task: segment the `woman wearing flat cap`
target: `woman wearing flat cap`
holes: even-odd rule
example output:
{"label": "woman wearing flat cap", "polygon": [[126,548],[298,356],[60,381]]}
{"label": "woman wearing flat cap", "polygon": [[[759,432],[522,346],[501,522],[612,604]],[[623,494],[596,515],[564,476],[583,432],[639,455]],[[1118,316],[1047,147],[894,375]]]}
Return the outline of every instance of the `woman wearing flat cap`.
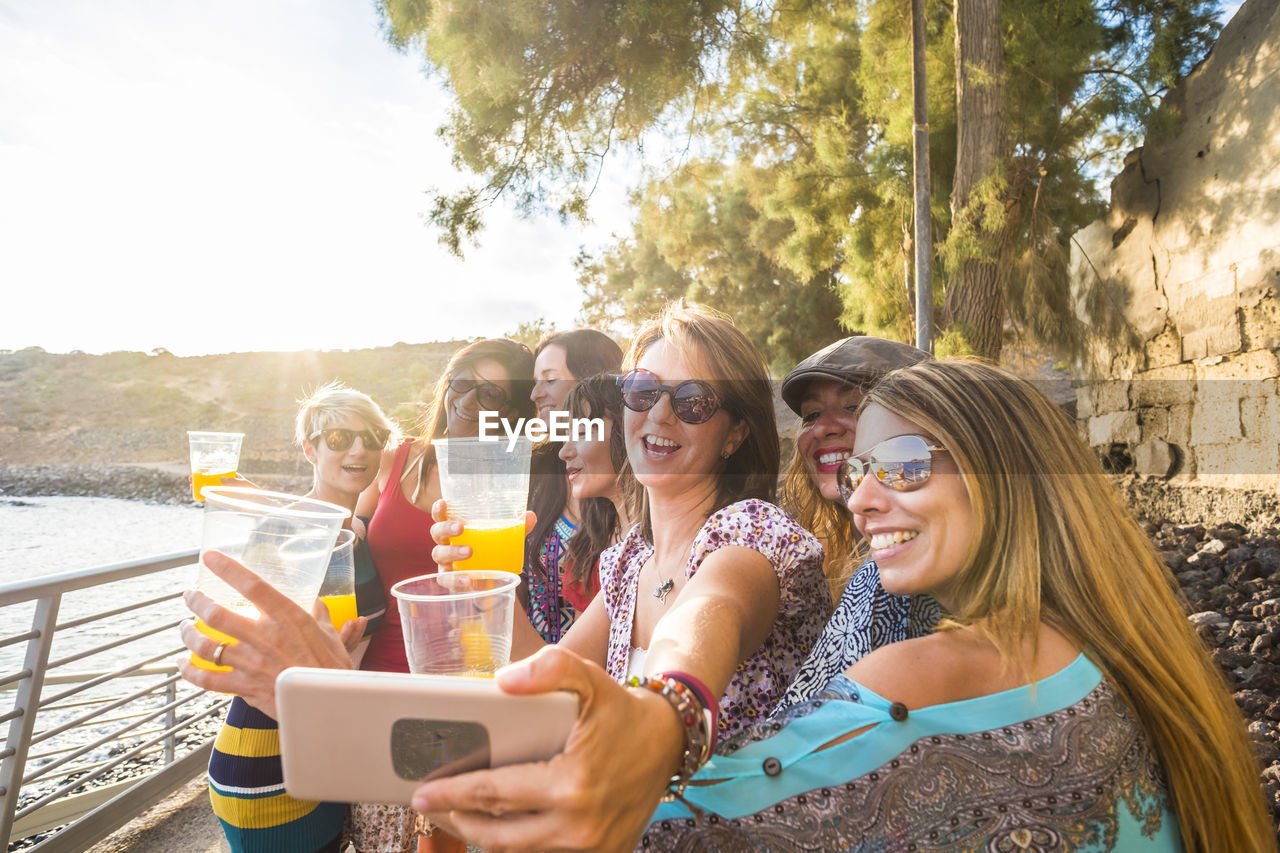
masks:
{"label": "woman wearing flat cap", "polygon": [[814,697],[834,676],[876,648],[903,639],[929,633],[939,617],[938,605],[929,597],[901,597],[888,594],[880,584],[878,566],[871,560],[859,563],[857,553],[859,535],[843,505],[836,482],[837,467],[853,452],[857,411],[865,392],[889,372],[931,358],[927,353],[909,345],[869,336],[853,336],[834,342],[801,361],[783,380],[780,393],[785,403],[801,418],[801,429],[783,488],[782,503],[798,522],[822,541],[825,552],[824,570],[833,601],[839,601],[834,614],[780,703],[779,710]]}

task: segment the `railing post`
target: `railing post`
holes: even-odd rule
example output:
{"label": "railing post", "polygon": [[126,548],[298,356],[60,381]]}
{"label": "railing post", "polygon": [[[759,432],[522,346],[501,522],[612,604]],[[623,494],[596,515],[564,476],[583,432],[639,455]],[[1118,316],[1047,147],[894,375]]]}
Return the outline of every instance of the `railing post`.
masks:
{"label": "railing post", "polygon": [[15,710],[20,713],[10,721],[6,745],[11,754],[0,763],[0,783],[4,786],[3,811],[0,815],[0,849],[8,849],[29,746],[34,729],[37,707],[41,697],[45,674],[61,599],[60,593],[37,599],[31,629],[38,635],[27,642],[24,669],[31,674],[19,682],[15,698]]}
{"label": "railing post", "polygon": [[[165,741],[164,754],[164,763],[166,767],[170,765],[175,761],[176,753],[176,707],[171,707],[165,714],[165,726],[170,732]],[[165,688],[165,705],[173,705],[177,696],[177,685],[175,681],[167,681]]]}

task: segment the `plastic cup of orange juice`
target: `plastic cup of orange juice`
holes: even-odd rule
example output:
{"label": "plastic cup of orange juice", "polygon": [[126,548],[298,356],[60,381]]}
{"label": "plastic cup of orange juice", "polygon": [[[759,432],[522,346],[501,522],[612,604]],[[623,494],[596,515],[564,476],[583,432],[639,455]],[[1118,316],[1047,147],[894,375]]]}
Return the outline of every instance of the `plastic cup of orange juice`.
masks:
{"label": "plastic cup of orange juice", "polygon": [[531,441],[522,437],[512,444],[505,439],[496,441],[477,438],[440,439],[432,442],[436,452],[442,496],[448,503],[449,519],[464,521],[464,533],[451,538],[450,545],[471,545],[472,556],[454,564],[454,570],[491,570],[521,573],[524,557],[525,515],[530,478]]}
{"label": "plastic cup of orange juice", "polygon": [[[212,551],[222,552],[248,568],[287,597],[309,611],[323,582],[343,520],[350,514],[347,509],[327,502],[281,493],[250,488],[211,486],[204,489],[205,504],[199,570],[195,587],[221,605],[255,619],[258,610],[240,593],[205,568],[205,556]],[[234,644],[236,639],[197,620],[196,627],[218,643]],[[197,667],[215,671],[229,671],[232,667],[218,666],[193,654],[190,661]]]}
{"label": "plastic cup of orange juice", "polygon": [[487,677],[509,662],[518,575],[500,571],[459,570],[407,579],[391,587],[399,609],[408,664],[411,672],[421,674]]}
{"label": "plastic cup of orange juice", "polygon": [[355,534],[349,529],[340,530],[317,596],[326,603],[334,630],[340,630],[345,623],[358,618],[354,581],[354,552]]}
{"label": "plastic cup of orange juice", "polygon": [[236,476],[244,433],[188,431],[193,494],[193,500],[203,502],[203,487],[220,485],[223,477]]}

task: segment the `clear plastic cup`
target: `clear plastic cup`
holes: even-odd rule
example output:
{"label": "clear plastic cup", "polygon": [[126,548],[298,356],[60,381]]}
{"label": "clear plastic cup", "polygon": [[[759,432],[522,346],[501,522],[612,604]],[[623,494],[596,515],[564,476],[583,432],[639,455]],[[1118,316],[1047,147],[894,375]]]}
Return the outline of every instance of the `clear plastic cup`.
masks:
{"label": "clear plastic cup", "polygon": [[462,535],[453,537],[450,544],[472,546],[472,557],[454,564],[455,570],[478,570],[520,572],[523,568],[526,505],[530,479],[531,442],[522,436],[512,446],[506,439],[491,441],[474,438],[441,439],[432,442],[437,458],[442,496],[448,502],[449,518],[464,521],[465,529]]}
{"label": "clear plastic cup", "polygon": [[188,431],[193,494],[193,501],[202,502],[203,487],[220,485],[223,477],[236,476],[244,433],[231,433]]}
{"label": "clear plastic cup", "polygon": [[473,571],[448,572],[408,579],[391,587],[399,608],[408,663],[411,672],[422,674],[487,677],[509,662],[518,576],[505,571]]}
{"label": "clear plastic cup", "polygon": [[[221,551],[241,563],[296,603],[309,610],[316,597],[330,561],[343,520],[351,514],[345,508],[319,500],[250,488],[211,486],[206,488],[200,564],[196,587],[223,606],[255,618],[258,611],[241,594],[218,578],[203,565],[208,551]],[[195,626],[219,643],[233,643],[235,639],[198,621]],[[192,655],[193,665],[216,671],[230,670]]]}
{"label": "clear plastic cup", "polygon": [[339,533],[317,596],[327,605],[331,621],[336,630],[340,630],[345,623],[358,618],[354,580],[354,553],[355,535],[351,530],[343,529]]}

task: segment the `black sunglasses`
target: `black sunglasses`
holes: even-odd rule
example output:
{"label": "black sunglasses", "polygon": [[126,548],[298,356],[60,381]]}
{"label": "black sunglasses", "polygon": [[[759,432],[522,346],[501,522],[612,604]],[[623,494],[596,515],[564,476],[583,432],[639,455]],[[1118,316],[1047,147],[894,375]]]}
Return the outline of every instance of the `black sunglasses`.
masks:
{"label": "black sunglasses", "polygon": [[[864,453],[845,459],[837,469],[836,480],[841,498],[846,504],[868,473],[873,474],[879,482],[896,491],[911,491],[922,487],[930,478],[932,471],[932,452],[946,452],[945,448],[928,444],[928,440],[918,435],[902,435],[887,439],[877,444]],[[860,457],[868,457],[864,463]]]}
{"label": "black sunglasses", "polygon": [[349,449],[353,444],[355,439],[359,437],[365,450],[381,450],[385,447],[390,435],[389,431],[382,429],[377,429],[357,431],[343,428],[333,428],[315,431],[308,439],[314,443],[318,437],[323,436],[325,444],[329,450],[336,452],[343,452]]}
{"label": "black sunglasses", "polygon": [[674,386],[663,385],[658,381],[658,377],[649,371],[636,368],[617,379],[623,402],[628,409],[637,412],[646,412],[657,404],[663,393],[669,394],[673,412],[681,421],[693,425],[704,423],[712,418],[721,407],[718,396],[708,383],[697,380],[687,380]]}
{"label": "black sunglasses", "polygon": [[449,388],[457,395],[464,396],[473,390],[477,392],[477,400],[484,410],[499,410],[506,407],[510,402],[507,394],[498,386],[486,381],[465,377],[451,378],[448,383]]}

